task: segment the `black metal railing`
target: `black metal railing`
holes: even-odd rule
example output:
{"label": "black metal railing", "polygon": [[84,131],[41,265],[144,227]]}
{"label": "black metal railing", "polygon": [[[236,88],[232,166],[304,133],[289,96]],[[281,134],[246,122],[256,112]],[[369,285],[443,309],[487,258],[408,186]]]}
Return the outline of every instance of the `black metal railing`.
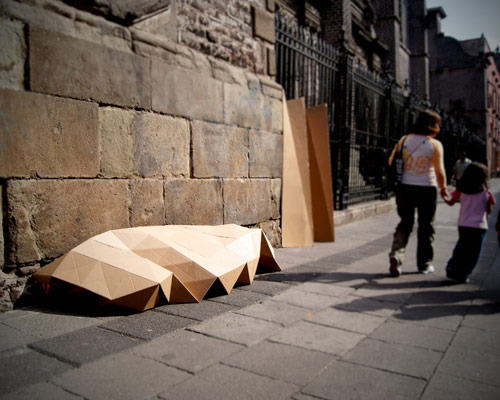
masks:
{"label": "black metal railing", "polygon": [[[283,86],[287,99],[305,97],[307,108],[326,103],[328,107],[333,186],[334,192],[334,209],[340,210],[352,205],[379,199],[386,199],[393,195],[387,184],[387,160],[395,144],[402,135],[407,133],[418,109],[427,106],[411,101],[410,97],[404,94],[390,81],[370,71],[355,61],[353,56],[346,50],[339,50],[306,29],[295,24],[288,24],[276,14],[276,27],[277,82]],[[449,176],[454,163],[458,156],[459,148],[474,140],[474,136],[463,126],[457,127],[452,118],[444,116],[440,138],[445,149],[445,165]]]}

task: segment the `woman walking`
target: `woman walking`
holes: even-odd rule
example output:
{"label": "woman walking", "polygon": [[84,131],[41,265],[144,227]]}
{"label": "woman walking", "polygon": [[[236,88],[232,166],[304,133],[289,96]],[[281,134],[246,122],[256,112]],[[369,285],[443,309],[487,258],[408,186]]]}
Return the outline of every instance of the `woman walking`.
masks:
{"label": "woman walking", "polygon": [[409,237],[413,229],[416,209],[418,217],[417,267],[419,272],[426,274],[434,272],[433,261],[433,244],[435,233],[433,224],[437,205],[437,188],[439,188],[442,198],[448,198],[443,158],[443,146],[435,137],[440,131],[441,118],[435,111],[425,110],[420,113],[411,133],[401,138],[393,151],[389,160],[391,166],[396,151],[402,150],[404,167],[402,182],[396,194],[397,211],[400,219],[394,234],[392,246],[389,255],[391,276],[399,277],[402,271],[401,267],[404,261],[405,252]]}

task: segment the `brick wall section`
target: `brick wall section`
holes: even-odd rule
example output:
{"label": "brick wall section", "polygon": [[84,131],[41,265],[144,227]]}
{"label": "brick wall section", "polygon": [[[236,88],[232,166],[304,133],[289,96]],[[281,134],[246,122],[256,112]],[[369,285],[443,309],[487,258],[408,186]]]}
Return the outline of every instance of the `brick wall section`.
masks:
{"label": "brick wall section", "polygon": [[[0,235],[0,309],[9,309],[22,294],[29,276],[40,267],[92,236],[110,229],[136,226],[170,224],[217,224],[230,223],[262,227],[274,246],[280,243],[280,208],[282,165],[282,90],[266,72],[266,55],[274,48],[268,25],[273,1],[176,1],[177,38],[141,29],[149,24],[126,26],[69,6],[58,0],[34,0],[27,3],[4,0],[0,20],[0,104],[0,180],[2,213]],[[255,37],[254,27],[266,28]],[[161,27],[155,26],[162,32],[171,30],[169,26]]]}

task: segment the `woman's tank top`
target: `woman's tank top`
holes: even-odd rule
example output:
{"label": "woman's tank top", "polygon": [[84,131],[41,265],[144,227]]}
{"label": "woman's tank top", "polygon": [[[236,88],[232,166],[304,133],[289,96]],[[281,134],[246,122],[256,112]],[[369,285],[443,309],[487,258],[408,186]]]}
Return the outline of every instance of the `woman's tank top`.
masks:
{"label": "woman's tank top", "polygon": [[402,181],[403,184],[422,186],[437,186],[437,182],[436,178],[435,169],[432,161],[435,149],[430,139],[430,137],[421,135],[408,135],[404,143],[403,149],[404,171]]}

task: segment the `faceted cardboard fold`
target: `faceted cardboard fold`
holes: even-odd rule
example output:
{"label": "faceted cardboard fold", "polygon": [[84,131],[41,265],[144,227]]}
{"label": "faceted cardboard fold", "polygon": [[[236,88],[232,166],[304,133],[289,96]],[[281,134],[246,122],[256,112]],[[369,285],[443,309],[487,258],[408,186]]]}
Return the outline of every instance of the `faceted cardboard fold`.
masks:
{"label": "faceted cardboard fold", "polygon": [[62,281],[98,295],[107,303],[129,307],[138,310],[144,310],[157,306],[163,298],[172,303],[189,302],[200,302],[214,283],[219,282],[228,294],[236,283],[251,284],[259,266],[270,270],[281,271],[274,257],[274,251],[261,229],[250,229],[235,225],[203,226],[175,226],[169,225],[131,228],[108,231],[89,239],[35,273],[34,278],[45,287],[50,287],[52,280]]}

